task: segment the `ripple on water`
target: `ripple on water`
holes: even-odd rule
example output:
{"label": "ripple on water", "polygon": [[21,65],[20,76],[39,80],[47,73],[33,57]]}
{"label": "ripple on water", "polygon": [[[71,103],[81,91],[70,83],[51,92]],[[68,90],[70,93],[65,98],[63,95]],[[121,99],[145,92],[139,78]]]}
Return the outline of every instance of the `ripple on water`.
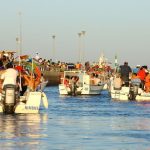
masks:
{"label": "ripple on water", "polygon": [[150,103],[122,102],[112,101],[107,91],[103,91],[101,95],[93,96],[79,96],[75,97],[67,96],[60,96],[58,92],[58,87],[47,87],[45,91],[48,97],[49,103],[49,109],[45,110],[41,106],[41,114],[34,114],[6,115],[0,115],[0,149],[29,149],[33,150],[38,149],[50,149],[65,150],[69,149],[82,150],[98,150],[102,149],[121,150],[137,149],[138,150],[149,149],[150,145]]}

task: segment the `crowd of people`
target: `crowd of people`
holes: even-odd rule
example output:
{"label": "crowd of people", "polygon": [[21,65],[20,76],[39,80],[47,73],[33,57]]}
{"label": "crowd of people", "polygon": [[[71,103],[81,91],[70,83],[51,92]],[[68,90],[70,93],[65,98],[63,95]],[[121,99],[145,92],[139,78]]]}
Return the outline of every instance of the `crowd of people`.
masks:
{"label": "crowd of people", "polygon": [[[40,83],[42,82],[41,79],[43,80],[43,77],[41,72],[52,70],[57,71],[56,69],[58,69],[58,71],[63,71],[71,69],[80,70],[84,70],[88,73],[91,73],[91,81],[92,79],[96,85],[102,81],[99,77],[99,74],[103,72],[106,73],[108,78],[111,74],[115,74],[114,79],[114,87],[115,89],[119,89],[123,86],[128,86],[136,84],[142,89],[146,92],[150,92],[150,73],[147,66],[142,66],[138,65],[134,68],[132,69],[128,64],[128,62],[124,62],[124,64],[120,66],[119,67],[117,71],[114,70],[109,67],[111,66],[104,66],[104,68],[100,68],[98,64],[94,64],[90,65],[91,64],[87,61],[84,65],[79,62],[75,63],[67,63],[58,61],[57,63],[52,61],[50,58],[50,60],[42,59],[37,52],[33,60],[38,64],[40,70],[37,74],[34,72],[29,71],[24,65],[20,66],[17,66],[19,65],[15,63],[14,53],[5,53],[5,51],[4,51],[0,53],[0,70],[2,71],[5,70],[3,74],[1,71],[0,87],[1,90],[7,83],[13,84],[19,87],[21,92],[20,92],[22,96],[27,90],[32,90],[32,91],[36,90]],[[71,79],[72,80],[75,78]]]}
{"label": "crowd of people", "polygon": [[[28,69],[26,65],[25,66],[22,62],[20,65],[18,61],[16,64],[16,61],[13,56],[14,56],[12,52],[8,53],[7,52],[5,56],[5,52],[2,52],[0,56],[0,92],[2,92],[2,91],[6,85],[10,84],[15,86],[18,91],[19,91],[21,97],[23,95],[28,91],[36,91],[40,85],[43,81],[43,77],[42,74],[38,68],[34,68],[31,70]],[[31,62],[27,63],[30,64],[32,66]]]}

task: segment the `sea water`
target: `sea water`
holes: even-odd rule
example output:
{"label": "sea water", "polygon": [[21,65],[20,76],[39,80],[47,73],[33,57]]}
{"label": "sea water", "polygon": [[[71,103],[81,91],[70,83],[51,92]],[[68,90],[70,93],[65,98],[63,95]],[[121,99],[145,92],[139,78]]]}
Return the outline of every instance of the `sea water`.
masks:
{"label": "sea water", "polygon": [[150,150],[150,103],[124,102],[115,101],[111,100],[109,93],[107,91],[103,91],[101,95],[93,96],[78,96],[74,97],[70,96],[60,96],[58,91],[58,87],[46,87],[45,92],[47,95],[49,103],[49,107],[47,111],[42,106],[39,114],[30,114],[8,115],[0,114],[0,149],[20,150],[89,150],[135,150]]}

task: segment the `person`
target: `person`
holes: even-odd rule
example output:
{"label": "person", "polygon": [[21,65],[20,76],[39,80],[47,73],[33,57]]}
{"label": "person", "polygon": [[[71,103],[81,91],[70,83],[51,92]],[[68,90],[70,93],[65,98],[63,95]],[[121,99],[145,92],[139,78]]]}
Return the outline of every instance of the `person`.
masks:
{"label": "person", "polygon": [[0,79],[0,93],[2,93],[2,87],[3,81],[4,80]]}
{"label": "person", "polygon": [[145,91],[146,93],[150,92],[150,74],[149,71],[146,75],[145,80]]}
{"label": "person", "polygon": [[46,81],[42,72],[41,75],[40,81],[41,83]]}
{"label": "person", "polygon": [[0,70],[3,70],[4,69],[3,62],[2,58],[0,58]]}
{"label": "person", "polygon": [[35,75],[31,73],[30,75],[24,75],[24,79],[26,80],[28,87],[28,91],[35,91],[38,86],[40,83],[40,79],[35,76]]}
{"label": "person", "polygon": [[17,81],[18,71],[13,68],[13,64],[11,62],[6,65],[7,68],[5,72],[1,75],[1,79],[3,80],[2,88],[4,88],[4,86],[8,84],[17,85],[16,82],[17,84],[16,79]]}
{"label": "person", "polygon": [[137,74],[141,80],[141,82],[140,89],[141,87],[143,91],[144,89],[145,79],[147,70],[143,67],[145,66],[142,66],[138,72]]}
{"label": "person", "polygon": [[120,74],[116,74],[115,78],[113,80],[113,84],[114,90],[121,90],[122,84],[122,79],[120,78]]}
{"label": "person", "polygon": [[20,83],[20,78],[19,81],[20,86],[21,86],[20,89],[21,89],[20,92],[20,96],[22,96],[26,93],[28,85],[28,84],[24,77],[25,73],[23,72],[22,71],[21,80],[21,84]]}
{"label": "person", "polygon": [[136,67],[132,69],[134,70],[132,72],[137,74],[140,69],[141,66],[140,65],[136,65]]}
{"label": "person", "polygon": [[124,83],[123,84],[128,87],[129,85],[129,77],[132,71],[130,65],[129,67],[128,62],[124,62],[124,65],[121,65],[120,68],[121,78]]}
{"label": "person", "polygon": [[95,86],[96,85],[100,85],[101,81],[99,77],[98,78],[98,74],[95,74],[94,81]]}
{"label": "person", "polygon": [[96,84],[94,83],[95,73],[92,73],[90,77],[90,84],[92,85]]}
{"label": "person", "polygon": [[63,84],[67,87],[69,87],[69,76],[65,76],[65,78]]}
{"label": "person", "polygon": [[131,85],[134,86],[135,85],[140,86],[141,82],[141,80],[139,76],[135,73],[132,73],[131,80]]}

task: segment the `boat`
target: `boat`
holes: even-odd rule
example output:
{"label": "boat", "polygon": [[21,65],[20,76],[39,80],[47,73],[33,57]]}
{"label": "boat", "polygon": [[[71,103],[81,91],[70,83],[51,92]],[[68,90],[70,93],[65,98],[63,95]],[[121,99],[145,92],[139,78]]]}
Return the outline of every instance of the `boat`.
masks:
{"label": "boat", "polygon": [[45,93],[41,91],[29,91],[23,96],[19,96],[19,93],[17,91],[15,86],[10,84],[9,84],[5,86],[0,96],[0,113],[10,114],[19,113],[39,113],[41,103],[42,101],[44,106],[47,110],[48,106],[48,101]]}
{"label": "boat", "polygon": [[113,84],[111,83],[109,91],[110,94],[112,99],[114,100],[125,101],[130,101],[145,102],[150,102],[150,92],[147,93],[138,86],[140,85],[131,85],[131,83],[129,87],[123,86],[122,86],[120,90],[116,90],[113,88]]}
{"label": "boat", "polygon": [[[97,84],[97,85],[93,83],[93,81],[90,74],[89,74],[84,71],[83,71],[77,70],[79,71],[64,71],[64,73],[62,77],[61,78],[61,83],[59,85],[59,91],[60,95],[70,95],[74,96],[79,95],[96,95],[101,94],[102,89],[103,91],[104,84],[102,83]],[[68,81],[66,84],[66,80]]]}

